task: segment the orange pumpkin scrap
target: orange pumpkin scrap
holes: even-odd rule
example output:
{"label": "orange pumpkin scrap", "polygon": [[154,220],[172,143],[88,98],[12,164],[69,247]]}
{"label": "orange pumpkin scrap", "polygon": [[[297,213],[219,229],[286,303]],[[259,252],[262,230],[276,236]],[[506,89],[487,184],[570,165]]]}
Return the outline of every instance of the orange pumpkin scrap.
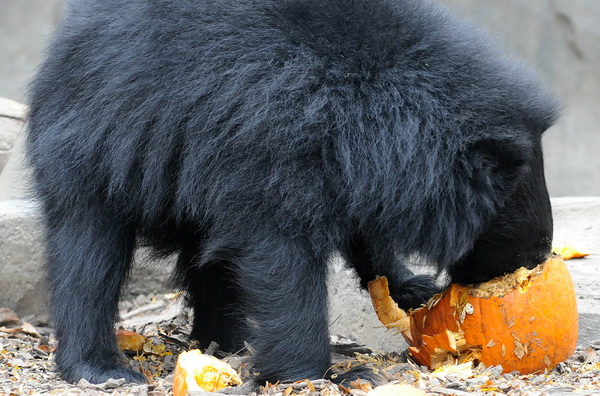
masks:
{"label": "orange pumpkin scrap", "polygon": [[144,344],[147,340],[145,337],[135,332],[127,330],[121,328],[117,330],[116,335],[118,344],[120,349],[125,351],[142,352]]}
{"label": "orange pumpkin scrap", "polygon": [[238,385],[242,383],[241,379],[236,371],[228,364],[212,356],[206,355],[198,350],[189,350],[191,351],[180,353],[174,373],[173,386],[173,390],[174,396],[187,396],[188,390],[193,391],[215,392],[228,386]]}
{"label": "orange pumpkin scrap", "polygon": [[589,253],[585,253],[580,251],[571,244],[563,244],[565,245],[556,246],[552,248],[553,253],[560,255],[565,260],[573,259],[578,258],[582,258],[590,255]]}
{"label": "orange pumpkin scrap", "polygon": [[482,362],[489,366],[501,364],[505,372],[518,371],[525,374],[550,370],[573,354],[576,346],[578,331],[576,300],[573,283],[563,260],[554,254],[546,262],[531,270],[524,268],[482,284],[466,286],[453,284],[443,292],[430,299],[425,306],[409,312],[404,320],[404,313],[391,299],[387,290],[387,279],[381,276],[369,284],[369,290],[380,321],[389,328],[398,328],[410,345],[409,350],[412,357],[416,362],[434,369],[448,363]]}

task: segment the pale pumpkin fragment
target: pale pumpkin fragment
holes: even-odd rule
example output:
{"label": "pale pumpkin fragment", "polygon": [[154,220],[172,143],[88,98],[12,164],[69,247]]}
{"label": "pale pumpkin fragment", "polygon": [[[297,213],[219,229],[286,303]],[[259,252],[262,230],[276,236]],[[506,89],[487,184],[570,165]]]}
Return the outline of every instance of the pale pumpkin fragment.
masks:
{"label": "pale pumpkin fragment", "polygon": [[433,371],[432,375],[437,378],[444,377],[451,375],[464,380],[469,378],[474,375],[472,368],[473,368],[473,363],[474,362],[470,361],[465,363],[454,365],[450,365],[442,366],[438,368]]}
{"label": "pale pumpkin fragment", "polygon": [[566,244],[553,247],[552,248],[553,253],[560,255],[565,260],[573,259],[578,258],[582,258],[590,255],[591,254],[579,251],[579,249],[570,244]]}
{"label": "pale pumpkin fragment", "polygon": [[400,309],[390,295],[387,277],[378,277],[375,280],[369,283],[369,290],[374,308],[380,321],[389,329],[395,329],[399,332],[404,332],[408,330],[410,325],[410,319],[404,310]]}
{"label": "pale pumpkin fragment", "polygon": [[173,390],[174,396],[186,396],[188,391],[197,391],[214,392],[229,386],[241,385],[242,381],[237,372],[228,364],[212,356],[206,355],[198,350],[189,350],[191,351],[180,353],[174,373],[173,386]]}

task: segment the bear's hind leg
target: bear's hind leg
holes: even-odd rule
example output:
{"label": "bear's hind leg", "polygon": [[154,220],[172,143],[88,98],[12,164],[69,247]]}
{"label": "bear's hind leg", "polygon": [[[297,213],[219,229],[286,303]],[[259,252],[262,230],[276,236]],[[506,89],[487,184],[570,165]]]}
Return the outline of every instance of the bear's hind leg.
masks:
{"label": "bear's hind leg", "polygon": [[256,353],[253,359],[253,369],[259,373],[258,382],[294,381],[307,378],[314,379],[322,378],[327,374],[330,367],[330,346],[328,330],[327,281],[327,254],[312,250],[306,240],[293,240],[276,235],[268,234],[249,246],[240,259],[236,272],[242,292],[242,307],[249,320],[249,341]]}
{"label": "bear's hind leg", "polygon": [[128,368],[121,361],[122,355],[117,346],[114,329],[114,324],[117,319],[120,289],[128,273],[135,244],[135,233],[128,225],[118,224],[117,219],[108,217],[101,208],[80,207],[70,209],[59,214],[53,213],[47,214],[47,267],[51,293],[50,305],[58,343],[56,363],[63,379],[70,382],[78,382],[82,377],[92,383],[100,383],[112,378],[124,378],[129,382],[146,382],[145,376]]}
{"label": "bear's hind leg", "polygon": [[239,312],[239,291],[234,275],[231,270],[231,264],[224,260],[205,263],[201,263],[201,250],[197,244],[187,244],[180,253],[177,266],[177,275],[186,293],[187,303],[193,310],[194,317],[192,330],[190,338],[199,342],[202,348],[207,348],[211,342],[217,342],[220,350],[230,353],[237,353],[244,347],[245,333],[245,317],[243,312]]}

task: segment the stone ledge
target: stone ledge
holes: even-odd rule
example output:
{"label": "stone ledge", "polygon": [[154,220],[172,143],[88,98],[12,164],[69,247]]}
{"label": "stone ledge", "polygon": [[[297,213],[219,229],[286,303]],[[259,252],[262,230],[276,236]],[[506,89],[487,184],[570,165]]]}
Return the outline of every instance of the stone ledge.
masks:
{"label": "stone ledge", "polygon": [[0,117],[12,118],[17,120],[24,121],[26,116],[27,108],[25,105],[7,98],[0,97]]}
{"label": "stone ledge", "polygon": [[26,106],[12,100],[0,97],[0,174],[7,163],[9,158],[13,151],[15,142],[17,138],[21,133],[25,122]]}
{"label": "stone ledge", "polygon": [[[47,314],[47,291],[43,266],[43,245],[41,241],[42,233],[40,228],[34,203],[26,200],[0,200],[0,281],[0,306],[14,309],[21,316]],[[555,223],[555,242],[571,241],[594,254],[581,260],[571,260],[567,262],[576,287],[580,317],[580,344],[584,345],[598,338],[597,330],[600,325],[600,197],[558,198],[553,200]],[[330,319],[332,323],[330,329],[332,334],[343,334],[372,347],[383,350],[399,350],[405,347],[404,341],[381,328],[366,293],[358,290],[358,284],[351,271],[344,270],[341,263],[333,263],[330,282]],[[124,293],[125,297],[142,293],[165,292],[171,290],[170,273],[173,257],[165,263],[153,262],[147,259],[147,253],[141,248],[137,253],[129,283]]]}

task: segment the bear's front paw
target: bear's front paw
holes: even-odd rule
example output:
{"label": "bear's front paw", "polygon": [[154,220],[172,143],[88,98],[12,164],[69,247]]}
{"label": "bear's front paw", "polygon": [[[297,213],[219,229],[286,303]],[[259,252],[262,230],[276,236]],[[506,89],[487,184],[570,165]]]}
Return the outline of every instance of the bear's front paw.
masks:
{"label": "bear's front paw", "polygon": [[435,294],[440,292],[441,288],[436,285],[432,277],[427,275],[415,275],[415,276],[408,278],[397,284],[390,284],[390,294],[399,307],[403,309],[417,308],[424,304]]}

